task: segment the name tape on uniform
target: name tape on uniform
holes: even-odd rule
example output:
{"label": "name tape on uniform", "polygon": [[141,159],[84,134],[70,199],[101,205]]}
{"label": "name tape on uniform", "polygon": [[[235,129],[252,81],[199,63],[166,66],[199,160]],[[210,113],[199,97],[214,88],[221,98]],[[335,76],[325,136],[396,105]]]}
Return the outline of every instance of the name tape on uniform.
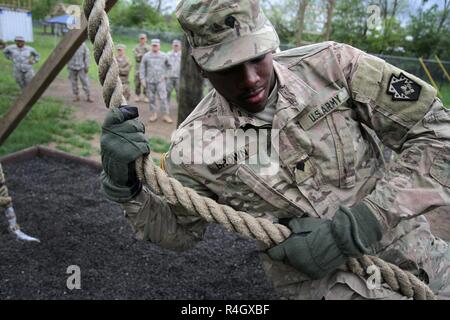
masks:
{"label": "name tape on uniform", "polygon": [[228,168],[239,163],[248,159],[252,156],[258,152],[254,146],[250,147],[251,146],[248,144],[239,149],[225,156],[221,161],[217,161],[207,166],[212,173],[217,173],[227,169]]}

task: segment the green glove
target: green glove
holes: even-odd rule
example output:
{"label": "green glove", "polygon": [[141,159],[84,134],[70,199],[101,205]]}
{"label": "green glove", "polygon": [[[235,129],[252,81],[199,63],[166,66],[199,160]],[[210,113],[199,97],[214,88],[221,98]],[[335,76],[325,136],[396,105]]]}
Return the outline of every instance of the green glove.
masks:
{"label": "green glove", "polygon": [[101,176],[102,186],[102,190],[106,197],[111,200],[117,202],[125,202],[130,200],[140,192],[142,186],[136,175],[135,166],[135,161],[138,157],[149,154],[150,150],[144,134],[145,128],[143,124],[135,118],[139,117],[137,107],[125,106],[121,107],[112,109],[108,114],[102,126],[101,147],[101,154],[103,170]]}
{"label": "green glove", "polygon": [[282,243],[268,250],[268,254],[272,259],[287,262],[313,279],[320,279],[329,274],[345,263],[348,257],[358,257],[371,252],[371,245],[380,240],[382,236],[381,225],[371,211],[363,202],[350,209],[341,206],[332,220],[313,218],[290,218],[288,225],[292,231],[292,235]]}

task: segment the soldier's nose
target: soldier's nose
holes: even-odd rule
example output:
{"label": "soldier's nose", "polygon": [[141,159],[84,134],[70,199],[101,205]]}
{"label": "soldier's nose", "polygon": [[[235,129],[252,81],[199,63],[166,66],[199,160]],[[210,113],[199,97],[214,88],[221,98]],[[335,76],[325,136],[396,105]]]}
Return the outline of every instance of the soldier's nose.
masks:
{"label": "soldier's nose", "polygon": [[244,63],[242,67],[241,76],[242,74],[242,80],[240,81],[242,88],[255,88],[260,81],[260,78],[256,69],[254,65],[248,63]]}

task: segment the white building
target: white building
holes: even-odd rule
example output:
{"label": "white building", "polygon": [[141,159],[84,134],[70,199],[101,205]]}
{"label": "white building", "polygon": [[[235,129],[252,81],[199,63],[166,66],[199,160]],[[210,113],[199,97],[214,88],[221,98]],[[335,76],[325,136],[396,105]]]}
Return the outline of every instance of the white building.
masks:
{"label": "white building", "polygon": [[13,41],[16,36],[23,36],[27,42],[33,42],[33,34],[32,17],[31,12],[23,9],[16,9],[4,7],[0,6],[0,39],[4,41]]}

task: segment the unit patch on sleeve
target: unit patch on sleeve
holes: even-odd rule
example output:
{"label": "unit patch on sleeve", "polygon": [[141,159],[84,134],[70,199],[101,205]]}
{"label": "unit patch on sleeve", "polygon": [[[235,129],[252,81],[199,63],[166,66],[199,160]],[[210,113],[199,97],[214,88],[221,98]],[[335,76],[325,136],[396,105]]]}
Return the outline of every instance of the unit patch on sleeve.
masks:
{"label": "unit patch on sleeve", "polygon": [[398,77],[392,74],[387,88],[387,94],[392,95],[392,100],[397,101],[417,101],[420,95],[421,87],[420,85],[402,73],[400,73]]}

